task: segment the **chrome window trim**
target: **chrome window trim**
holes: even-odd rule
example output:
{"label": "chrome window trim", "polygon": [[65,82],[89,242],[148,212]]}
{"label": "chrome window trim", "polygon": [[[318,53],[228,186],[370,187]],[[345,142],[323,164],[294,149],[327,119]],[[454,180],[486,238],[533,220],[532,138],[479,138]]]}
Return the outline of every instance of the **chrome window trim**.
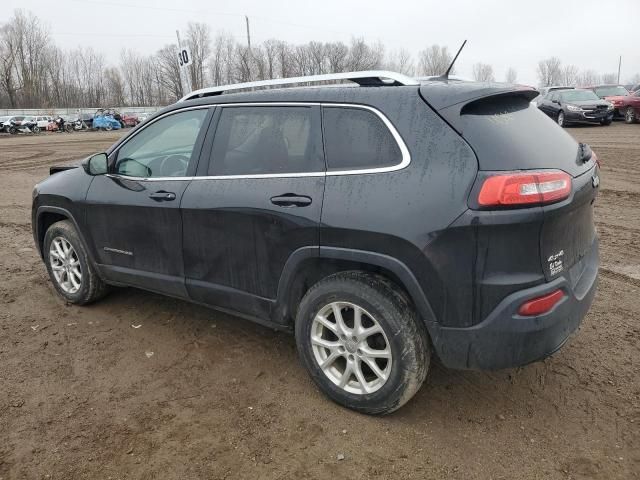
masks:
{"label": "chrome window trim", "polygon": [[169,112],[158,117],[135,132],[114,150],[111,155],[115,153],[133,137],[157,121],[169,115],[195,109],[212,108],[270,106],[274,107],[287,106],[314,106],[342,108],[356,108],[370,111],[379,117],[392,135],[398,146],[403,156],[399,164],[383,167],[378,167],[359,169],[312,172],[261,174],[233,175],[201,176],[175,177],[137,177],[115,174],[110,174],[106,176],[135,181],[162,181],[179,180],[183,181],[200,180],[226,180],[249,179],[286,178],[340,176],[384,173],[402,170],[410,164],[411,158],[409,150],[400,134],[392,123],[381,111],[374,107],[355,103],[304,102],[238,102],[234,103],[224,103],[187,107]]}

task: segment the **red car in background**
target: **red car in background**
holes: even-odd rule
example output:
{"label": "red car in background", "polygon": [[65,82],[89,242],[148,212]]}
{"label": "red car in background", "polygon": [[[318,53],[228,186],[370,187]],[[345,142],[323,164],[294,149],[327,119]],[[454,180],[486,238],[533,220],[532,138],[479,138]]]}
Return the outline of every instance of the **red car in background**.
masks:
{"label": "red car in background", "polygon": [[615,111],[619,111],[624,118],[625,122],[626,123],[630,124],[640,120],[640,89],[631,94],[627,95],[606,97],[606,100],[610,101],[614,106]]}
{"label": "red car in background", "polygon": [[121,117],[121,119],[127,127],[133,127],[139,124],[140,122],[139,118],[138,118],[137,114],[128,112],[130,113],[124,113]]}
{"label": "red car in background", "polygon": [[621,109],[622,105],[617,105],[620,103],[619,99],[630,95],[629,91],[622,85],[599,85],[597,86],[591,86],[586,88],[593,91],[600,98],[611,102],[614,106],[614,118],[620,119],[625,118],[625,112]]}

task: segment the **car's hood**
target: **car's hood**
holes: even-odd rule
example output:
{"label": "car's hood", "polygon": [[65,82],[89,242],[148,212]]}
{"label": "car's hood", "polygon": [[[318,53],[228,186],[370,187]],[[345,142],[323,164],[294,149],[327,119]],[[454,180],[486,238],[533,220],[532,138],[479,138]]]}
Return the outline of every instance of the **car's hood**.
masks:
{"label": "car's hood", "polygon": [[625,100],[628,96],[607,96],[603,98],[608,101],[621,101]]}
{"label": "car's hood", "polygon": [[570,104],[575,105],[583,107],[584,106],[608,106],[609,102],[608,101],[600,100],[583,100],[581,101],[571,101],[566,103]]}

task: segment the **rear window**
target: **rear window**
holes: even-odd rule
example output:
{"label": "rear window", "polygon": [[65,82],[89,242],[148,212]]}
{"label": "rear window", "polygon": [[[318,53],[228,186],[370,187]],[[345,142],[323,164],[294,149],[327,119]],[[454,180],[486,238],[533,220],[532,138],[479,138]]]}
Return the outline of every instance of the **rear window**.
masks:
{"label": "rear window", "polygon": [[395,139],[380,117],[371,111],[359,108],[337,107],[323,107],[323,117],[325,154],[329,171],[355,170],[393,166],[402,162],[402,153]]}
{"label": "rear window", "polygon": [[588,165],[577,162],[578,145],[574,139],[551,119],[530,103],[529,99],[518,95],[491,96],[468,104],[462,108],[459,116],[445,115],[476,152],[481,170],[560,169],[574,176],[583,172]]}

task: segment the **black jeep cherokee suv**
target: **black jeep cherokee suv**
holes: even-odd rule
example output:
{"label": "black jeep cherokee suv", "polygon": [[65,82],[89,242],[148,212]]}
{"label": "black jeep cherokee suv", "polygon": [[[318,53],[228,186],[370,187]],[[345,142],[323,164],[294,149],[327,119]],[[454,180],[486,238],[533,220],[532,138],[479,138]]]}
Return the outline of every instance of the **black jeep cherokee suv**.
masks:
{"label": "black jeep cherokee suv", "polygon": [[78,167],[52,168],[52,175],[36,186],[33,196],[33,234],[54,286],[69,303],[86,304],[104,296],[108,285],[133,286],[220,309],[268,325],[293,330],[302,361],[321,390],[338,403],[365,413],[389,413],[410,400],[425,378],[433,351],[447,368],[494,369],[527,364],[554,353],[578,327],[593,300],[598,268],[598,246],[592,209],[599,183],[597,159],[588,146],[579,144],[530,103],[537,91],[509,85],[438,81],[422,82],[391,72],[360,72],[298,79],[305,82],[349,79],[359,84],[256,90],[285,80],[204,89],[161,111],[102,153],[88,158]]}

